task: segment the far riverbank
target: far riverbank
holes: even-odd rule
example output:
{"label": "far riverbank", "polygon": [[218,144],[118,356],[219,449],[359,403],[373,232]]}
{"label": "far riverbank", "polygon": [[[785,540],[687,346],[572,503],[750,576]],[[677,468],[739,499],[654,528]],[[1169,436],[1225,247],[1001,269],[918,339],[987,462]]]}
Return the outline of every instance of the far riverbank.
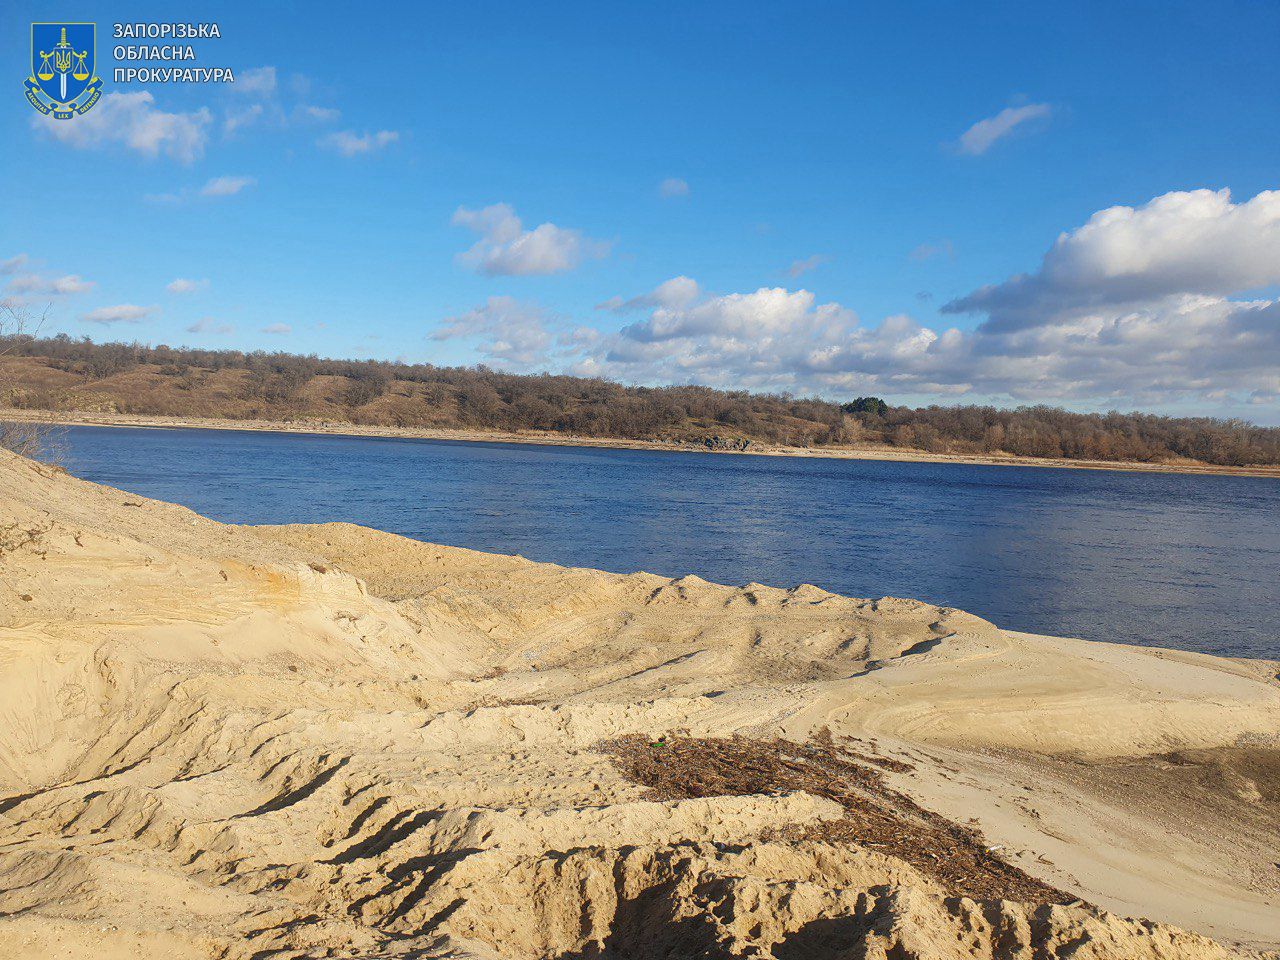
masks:
{"label": "far riverbank", "polygon": [[753,444],[744,449],[717,448],[699,444],[584,437],[552,432],[525,431],[519,432],[386,427],[324,421],[280,421],[151,416],[70,411],[37,411],[0,408],[0,420],[68,425],[169,429],[231,430],[316,435],[444,440],[461,442],[522,443],[558,446],[782,457],[1009,466],[1137,472],[1262,477],[1280,479],[1280,466],[1230,467],[1190,461],[1151,463],[1128,461],[1092,461],[1061,458],[1038,458],[1007,455],[957,455],[881,445],[806,448]]}

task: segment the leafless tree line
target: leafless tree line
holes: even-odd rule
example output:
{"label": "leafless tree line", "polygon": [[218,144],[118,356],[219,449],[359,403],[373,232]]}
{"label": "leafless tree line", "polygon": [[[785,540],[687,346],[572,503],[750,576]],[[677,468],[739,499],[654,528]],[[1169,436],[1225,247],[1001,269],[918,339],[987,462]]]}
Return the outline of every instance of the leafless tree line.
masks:
{"label": "leafless tree line", "polygon": [[[331,359],[277,352],[190,349],[129,343],[95,343],[62,335],[43,339],[14,329],[12,323],[0,338],[0,351],[69,372],[94,393],[110,396],[119,410],[133,413],[247,417],[287,420],[320,417],[364,424],[512,431],[536,430],[600,438],[686,441],[715,436],[804,447],[884,444],[942,453],[1007,453],[1022,456],[1114,461],[1158,461],[1185,459],[1230,466],[1280,464],[1280,429],[1260,427],[1237,419],[1176,418],[1139,413],[1080,414],[1042,405],[1007,409],[985,406],[894,407],[872,396],[841,405],[818,399],[713,389],[699,386],[633,387],[602,379],[501,373],[482,366],[463,368],[369,360]],[[0,383],[0,404],[62,409],[68,399]],[[159,380],[171,389],[154,388]]]}

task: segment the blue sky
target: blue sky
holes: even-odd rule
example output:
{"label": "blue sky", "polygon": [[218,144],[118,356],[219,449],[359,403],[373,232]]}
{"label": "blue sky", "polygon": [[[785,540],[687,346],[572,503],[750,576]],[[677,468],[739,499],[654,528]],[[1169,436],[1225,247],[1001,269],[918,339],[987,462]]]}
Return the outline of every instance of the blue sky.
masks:
{"label": "blue sky", "polygon": [[[189,19],[218,22],[221,39],[193,41],[200,65],[233,67],[236,85],[113,83],[111,23],[167,20],[173,5],[82,3],[73,10],[11,3],[0,17],[0,52],[11,95],[0,97],[1,150],[0,295],[50,313],[46,329],[91,337],[597,373],[635,382],[696,382],[842,396],[874,392],[901,402],[1056,402],[1086,410],[1116,406],[1279,420],[1280,202],[1279,65],[1280,5],[1244,4],[929,4],[389,4],[354,17],[343,4],[217,3]],[[96,21],[104,99],[82,118],[46,122],[25,101],[29,22],[63,17]],[[1031,301],[1013,311],[1010,277],[1031,273]],[[1122,216],[1078,233],[1100,210],[1133,208]],[[1044,261],[1063,231],[1076,239]]]}

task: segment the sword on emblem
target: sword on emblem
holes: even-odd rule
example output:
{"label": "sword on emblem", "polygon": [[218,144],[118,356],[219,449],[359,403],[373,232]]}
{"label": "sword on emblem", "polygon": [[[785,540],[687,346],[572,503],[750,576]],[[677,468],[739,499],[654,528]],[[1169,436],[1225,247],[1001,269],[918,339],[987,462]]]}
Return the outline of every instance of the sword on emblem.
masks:
{"label": "sword on emblem", "polygon": [[37,75],[43,81],[51,80],[56,73],[60,75],[60,85],[61,101],[67,102],[67,74],[71,73],[74,78],[82,81],[88,78],[90,74],[86,62],[88,50],[76,52],[68,41],[66,27],[62,27],[60,40],[50,52],[40,51],[41,63]]}

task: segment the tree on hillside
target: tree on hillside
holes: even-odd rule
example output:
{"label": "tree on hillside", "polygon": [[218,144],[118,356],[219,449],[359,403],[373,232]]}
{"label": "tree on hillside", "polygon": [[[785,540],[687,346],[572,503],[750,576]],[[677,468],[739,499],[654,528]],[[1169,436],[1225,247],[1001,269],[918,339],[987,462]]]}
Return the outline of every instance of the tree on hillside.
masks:
{"label": "tree on hillside", "polygon": [[[6,373],[7,367],[4,361],[12,354],[16,354],[26,342],[33,340],[44,321],[44,315],[34,322],[29,308],[10,299],[0,300],[0,401],[13,407],[13,376]],[[48,455],[51,429],[48,424],[18,421],[0,420],[0,447],[34,459],[39,455]]]}
{"label": "tree on hillside", "polygon": [[[568,435],[689,444],[735,441],[800,447],[882,445],[956,455],[990,454],[1106,461],[1178,462],[1186,459],[1227,466],[1280,465],[1280,428],[1216,418],[1174,418],[1137,412],[1079,413],[1041,405],[1010,409],[991,406],[893,406],[877,396],[861,397],[843,404],[790,394],[719,390],[691,384],[651,387],[559,374],[513,374],[485,367],[438,367],[434,365],[127,343],[99,343],[67,336],[34,337],[30,318],[11,303],[4,310],[0,331],[0,407],[77,410],[87,403],[131,414],[287,421],[310,418],[374,425],[506,431],[550,431]],[[51,381],[67,385],[67,389],[49,390]]]}
{"label": "tree on hillside", "polygon": [[860,397],[848,403],[843,404],[841,408],[843,412],[856,415],[860,414],[883,417],[888,409],[888,404],[883,400],[877,397]]}

